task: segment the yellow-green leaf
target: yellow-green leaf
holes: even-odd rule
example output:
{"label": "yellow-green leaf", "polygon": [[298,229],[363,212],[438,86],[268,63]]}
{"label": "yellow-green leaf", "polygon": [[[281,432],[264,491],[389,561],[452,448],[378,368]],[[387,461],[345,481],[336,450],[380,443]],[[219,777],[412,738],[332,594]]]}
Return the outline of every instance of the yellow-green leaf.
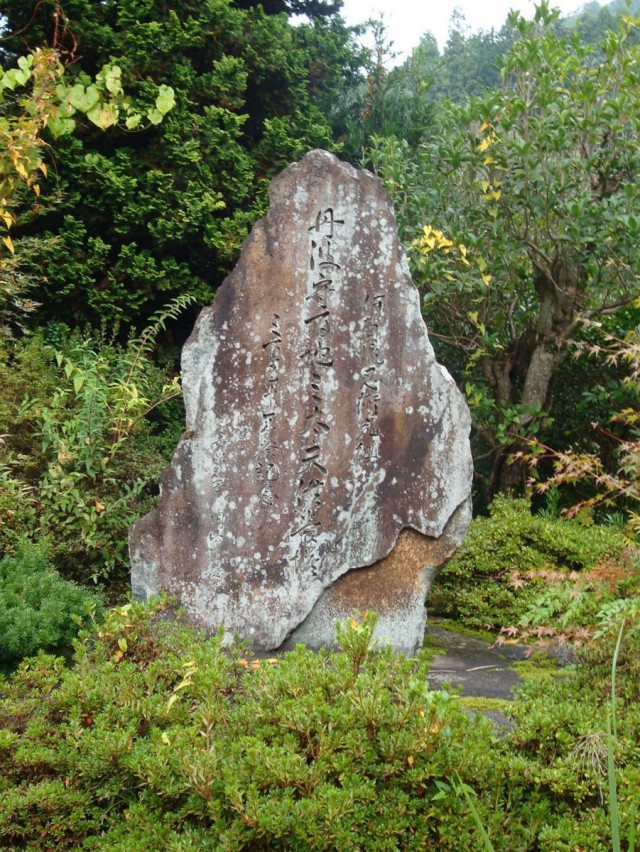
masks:
{"label": "yellow-green leaf", "polygon": [[162,122],[163,116],[161,112],[156,108],[152,108],[147,111],[147,117],[151,124],[157,125]]}
{"label": "yellow-green leaf", "polygon": [[113,104],[99,104],[92,109],[87,113],[87,117],[95,124],[99,127],[104,130],[116,124],[118,119],[118,108]]}
{"label": "yellow-green leaf", "polygon": [[93,108],[97,106],[100,100],[100,94],[96,86],[93,84],[85,88],[83,85],[78,83],[69,90],[68,99],[72,106],[81,112],[88,114]]}
{"label": "yellow-green leaf", "polygon": [[103,70],[105,86],[110,93],[114,95],[118,95],[122,93],[121,76],[121,68],[118,66],[106,66]]}
{"label": "yellow-green leaf", "polygon": [[49,115],[46,126],[51,133],[55,140],[61,137],[72,133],[75,128],[75,120],[68,118],[64,118],[58,115]]}
{"label": "yellow-green leaf", "polygon": [[132,114],[127,117],[125,121],[127,129],[132,130],[136,129],[140,124],[143,117],[139,114]]}
{"label": "yellow-green leaf", "polygon": [[162,84],[159,88],[159,92],[155,104],[157,110],[163,115],[169,112],[175,105],[175,93],[173,88]]}

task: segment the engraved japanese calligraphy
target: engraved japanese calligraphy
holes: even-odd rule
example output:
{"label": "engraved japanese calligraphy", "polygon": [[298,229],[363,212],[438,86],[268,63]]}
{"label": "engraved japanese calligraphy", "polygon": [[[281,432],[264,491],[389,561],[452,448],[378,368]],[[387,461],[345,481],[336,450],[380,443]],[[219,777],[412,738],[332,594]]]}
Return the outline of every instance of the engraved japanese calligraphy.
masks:
{"label": "engraved japanese calligraphy", "polygon": [[379,637],[410,654],[420,643],[424,627],[424,602],[431,576],[456,548],[468,524],[471,471],[468,411],[451,378],[435,361],[396,230],[392,205],[377,179],[319,150],[286,169],[271,185],[271,205],[265,218],[254,225],[236,267],[217,293],[214,304],[202,311],[182,357],[187,428],[161,480],[158,508],[136,523],[130,533],[133,593],[142,600],[163,590],[173,595],[189,620],[212,632],[224,625],[229,638],[238,633],[260,649],[279,649],[286,641],[320,645],[332,642],[334,621],[355,609],[377,608]]}

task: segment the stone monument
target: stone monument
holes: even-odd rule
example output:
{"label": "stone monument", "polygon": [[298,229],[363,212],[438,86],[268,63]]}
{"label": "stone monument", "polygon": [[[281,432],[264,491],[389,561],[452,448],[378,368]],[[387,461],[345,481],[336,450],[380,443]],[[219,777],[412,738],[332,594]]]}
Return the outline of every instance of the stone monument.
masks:
{"label": "stone monument", "polygon": [[133,594],[141,600],[163,591],[173,594],[191,622],[213,632],[224,624],[228,635],[239,634],[257,650],[272,650],[300,640],[315,647],[333,643],[335,620],[349,616],[354,609],[379,611],[378,635],[398,650],[413,654],[422,641],[425,622],[424,602],[433,575],[459,545],[469,521],[472,466],[469,444],[470,414],[448,371],[436,363],[398,236],[390,198],[372,173],[357,171],[325,151],[313,151],[272,181],[270,209],[246,241],[236,268],[220,287],[213,305],[203,310],[183,351],[182,366],[187,428],[162,479],[158,508],[135,524],[130,533]]}

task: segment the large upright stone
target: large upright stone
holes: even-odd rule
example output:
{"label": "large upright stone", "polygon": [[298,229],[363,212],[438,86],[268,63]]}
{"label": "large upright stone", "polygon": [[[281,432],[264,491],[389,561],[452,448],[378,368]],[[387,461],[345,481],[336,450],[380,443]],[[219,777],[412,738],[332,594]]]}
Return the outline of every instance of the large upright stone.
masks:
{"label": "large upright stone", "polygon": [[174,595],[190,620],[212,631],[223,625],[261,649],[276,649],[291,635],[317,645],[331,640],[332,619],[347,614],[355,606],[380,610],[380,632],[398,649],[412,652],[423,637],[425,597],[432,574],[459,544],[468,523],[471,474],[468,410],[451,377],[435,360],[400,243],[390,200],[373,174],[357,171],[325,152],[314,151],[272,181],[270,211],[253,229],[235,269],[220,288],[213,306],[203,310],[182,355],[187,427],[170,464],[162,475],[159,507],[133,526],[130,536],[133,594],[142,600],[162,590]]}

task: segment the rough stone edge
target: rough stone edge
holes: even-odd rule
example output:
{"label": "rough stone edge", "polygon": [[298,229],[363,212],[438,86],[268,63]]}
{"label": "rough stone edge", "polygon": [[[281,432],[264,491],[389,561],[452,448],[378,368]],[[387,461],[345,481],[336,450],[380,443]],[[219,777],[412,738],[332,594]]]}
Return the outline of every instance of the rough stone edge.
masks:
{"label": "rough stone edge", "polygon": [[[380,645],[390,645],[394,651],[413,657],[423,644],[426,625],[426,599],[434,578],[441,569],[454,554],[464,538],[472,517],[472,501],[470,495],[454,511],[447,522],[441,536],[437,538],[423,537],[431,543],[433,560],[419,569],[418,576],[421,587],[420,599],[416,599],[406,618],[400,623],[392,615],[378,612],[378,619],[374,632],[374,642]],[[314,649],[325,648],[337,649],[335,624],[353,615],[353,608],[340,607],[331,602],[334,591],[344,581],[349,582],[350,575],[368,572],[372,575],[393,553],[403,532],[412,527],[405,527],[399,532],[395,543],[386,556],[371,565],[352,569],[339,577],[332,585],[325,589],[308,615],[291,633],[278,650],[284,651],[293,649],[296,644],[304,644]],[[418,530],[414,530],[418,535],[424,535]]]}

